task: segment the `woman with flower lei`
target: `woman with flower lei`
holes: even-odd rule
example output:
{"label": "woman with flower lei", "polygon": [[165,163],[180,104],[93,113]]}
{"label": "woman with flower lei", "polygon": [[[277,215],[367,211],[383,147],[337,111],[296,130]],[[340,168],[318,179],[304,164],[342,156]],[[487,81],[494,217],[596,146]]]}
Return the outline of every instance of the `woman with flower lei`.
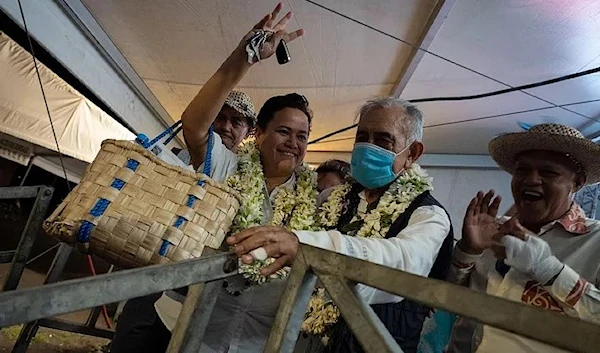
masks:
{"label": "woman with flower lei", "polygon": [[[233,234],[252,227],[267,224],[263,210],[263,205],[265,201],[265,179],[259,151],[255,141],[247,141],[238,151],[238,171],[227,179],[227,185],[240,192],[242,198],[238,212],[229,231]],[[311,230],[315,228],[316,201],[317,197],[316,174],[306,165],[301,165],[294,170],[296,184],[294,189],[284,187],[278,191],[273,204],[273,211],[269,225],[284,227],[291,230]],[[250,265],[241,264],[239,272],[248,280],[250,285],[255,283],[261,284],[273,279],[285,278],[289,273],[289,268],[283,268],[267,277],[261,275],[260,270],[272,264],[275,259],[267,258],[258,260]]]}
{"label": "woman with flower lei", "polygon": [[[211,161],[210,177],[223,182],[239,192],[242,199],[231,228],[232,233],[267,225],[274,225],[287,229],[312,229],[316,210],[316,176],[302,163],[306,153],[312,114],[305,96],[294,93],[270,98],[265,102],[256,118],[256,128],[253,141],[248,141],[238,149],[237,154],[227,149],[218,135],[212,133],[213,144],[208,146],[210,127],[217,116],[228,95],[240,82],[249,69],[257,62],[271,57],[282,40],[289,43],[303,34],[302,30],[286,32],[285,27],[291,18],[290,12],[278,22],[274,21],[283,7],[279,3],[274,11],[263,18],[242,40],[218,70],[206,83],[182,115],[184,137],[194,165],[198,169],[209,157]],[[250,353],[262,352],[274,319],[285,282],[277,278],[285,277],[287,270],[282,268],[267,276],[262,276],[258,273],[279,263],[265,256],[260,263],[249,266],[242,266],[240,274],[226,279],[220,291],[199,352],[223,353],[227,352]],[[168,330],[173,330],[182,305],[172,293],[165,293],[155,304],[160,320]]]}
{"label": "woman with flower lei", "polygon": [[[244,264],[252,264],[256,258],[253,253],[260,251],[276,258],[279,263],[262,269],[261,274],[267,276],[292,263],[302,243],[423,276],[444,279],[450,266],[453,242],[452,228],[448,214],[430,193],[432,186],[431,179],[415,162],[423,153],[421,112],[412,104],[396,97],[382,97],[366,103],[360,110],[356,140],[352,154],[352,176],[357,182],[344,184],[333,189],[317,215],[320,231],[291,231],[278,227],[262,227],[245,230],[228,238],[227,242],[241,258]],[[405,352],[416,352],[422,324],[430,308],[398,296],[359,284],[356,291],[362,300],[369,304]],[[345,322],[339,317],[340,312],[327,297],[325,290],[317,290],[311,300],[303,325],[303,331],[319,335],[328,335],[331,339],[326,348],[327,352],[362,352],[360,346]]]}

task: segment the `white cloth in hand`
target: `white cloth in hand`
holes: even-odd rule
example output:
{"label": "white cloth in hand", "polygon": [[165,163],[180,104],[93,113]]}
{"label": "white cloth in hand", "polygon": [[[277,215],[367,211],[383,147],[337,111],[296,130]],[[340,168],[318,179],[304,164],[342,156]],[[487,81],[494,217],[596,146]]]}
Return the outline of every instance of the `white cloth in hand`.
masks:
{"label": "white cloth in hand", "polygon": [[259,247],[259,248],[252,250],[250,253],[254,258],[255,259],[259,261],[265,261],[268,257],[268,255],[264,247]]}
{"label": "white cloth in hand", "polygon": [[506,257],[505,263],[522,273],[527,275],[542,285],[546,285],[550,280],[561,272],[564,266],[563,263],[553,256],[550,248],[548,244],[538,236],[526,235],[524,241],[512,235],[507,235],[502,238],[502,243],[505,245]]}

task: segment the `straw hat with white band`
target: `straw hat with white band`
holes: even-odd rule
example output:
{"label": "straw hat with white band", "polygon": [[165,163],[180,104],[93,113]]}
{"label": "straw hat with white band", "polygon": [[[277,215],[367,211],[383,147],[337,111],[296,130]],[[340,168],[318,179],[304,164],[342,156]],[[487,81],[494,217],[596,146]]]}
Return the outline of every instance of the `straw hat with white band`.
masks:
{"label": "straw hat with white band", "polygon": [[550,123],[544,123],[532,127],[527,131],[523,132],[503,134],[493,139],[489,144],[488,148],[492,157],[501,168],[512,174],[517,158],[523,152],[535,150],[545,150],[554,151],[566,155],[581,167],[586,177],[586,184],[591,184],[600,182],[600,145],[599,145],[584,137],[583,134],[574,128],[565,125]]}

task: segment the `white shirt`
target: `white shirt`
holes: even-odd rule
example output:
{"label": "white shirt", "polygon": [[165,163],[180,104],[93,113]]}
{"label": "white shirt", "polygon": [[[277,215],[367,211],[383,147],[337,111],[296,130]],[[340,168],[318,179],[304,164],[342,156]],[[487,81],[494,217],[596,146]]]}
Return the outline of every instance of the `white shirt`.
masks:
{"label": "white shirt", "polygon": [[[222,182],[224,182],[228,176],[232,175],[237,171],[238,156],[224,145],[221,138],[218,134],[213,132],[212,134],[213,138],[213,145],[211,161],[211,170],[209,176],[213,179]],[[191,157],[188,150],[183,149],[177,156],[185,163],[191,165]],[[196,170],[202,172],[204,168],[204,163]]]}
{"label": "white shirt", "polygon": [[[576,218],[568,215],[562,219],[555,221],[543,227],[537,235],[548,243],[554,255],[566,266],[551,286],[542,286],[527,276],[511,268],[504,277],[495,269],[496,259],[491,251],[486,251],[481,255],[472,255],[462,252],[459,247],[455,247],[451,277],[455,282],[486,293],[591,321],[600,324],[600,292],[597,288],[600,284],[600,222],[590,219],[580,218],[587,228],[586,233],[576,232],[571,226]],[[473,352],[486,353],[521,353],[530,352],[542,353],[566,352],[560,349],[489,326],[481,325],[471,319],[461,318],[456,323],[453,330],[449,353],[469,353]]]}
{"label": "white shirt", "polygon": [[[450,230],[450,220],[445,211],[440,206],[423,206],[416,209],[411,216],[406,227],[395,237],[387,239],[362,238],[345,235],[336,230],[324,231],[294,231],[301,243],[306,244],[411,273],[427,277],[439,252],[443,242]],[[403,298],[362,284],[357,284],[357,293],[369,304],[395,303],[403,300]],[[358,207],[359,212],[367,210],[367,202],[361,192],[361,200]]]}

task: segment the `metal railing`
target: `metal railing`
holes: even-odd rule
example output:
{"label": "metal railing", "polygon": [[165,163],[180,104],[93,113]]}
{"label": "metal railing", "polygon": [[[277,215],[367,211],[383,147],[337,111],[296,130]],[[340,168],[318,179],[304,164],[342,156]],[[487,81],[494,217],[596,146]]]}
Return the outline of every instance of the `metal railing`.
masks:
{"label": "metal railing", "polygon": [[11,263],[11,269],[3,284],[2,290],[5,291],[13,290],[17,287],[24,270],[32,249],[38,232],[44,219],[54,191],[53,187],[45,186],[23,186],[19,187],[0,187],[0,200],[35,198],[33,206],[26,224],[21,235],[17,248],[14,250],[0,251],[0,263]]}
{"label": "metal railing", "polygon": [[275,322],[266,346],[265,352],[293,352],[305,311],[317,279],[321,282],[337,306],[348,325],[366,352],[403,352],[371,308],[358,297],[349,281],[360,283],[436,308],[474,319],[482,323],[568,350],[588,353],[597,352],[600,345],[600,326],[578,319],[478,292],[446,282],[422,277],[354,258],[307,246],[302,246],[293,265]]}
{"label": "metal railing", "polygon": [[[32,165],[31,162],[19,187],[0,187],[0,199],[4,200],[11,199],[35,199],[33,205],[17,246],[16,250],[0,251],[0,263],[11,262],[11,267],[3,283],[2,290],[4,292],[16,289],[23,275],[26,266],[56,249],[56,253],[45,279],[44,284],[57,282],[60,277],[72,251],[71,247],[65,244],[58,243],[34,257],[30,257],[33,246],[46,214],[54,192],[54,188],[47,186],[26,186],[22,185]],[[98,307],[92,310],[85,324],[81,324],[56,318],[48,318],[27,323],[21,330],[12,350],[12,353],[22,353],[26,352],[39,327],[47,327],[59,330],[80,333],[99,337],[112,338],[113,331],[96,328],[96,324],[102,308]]]}
{"label": "metal railing", "polygon": [[[588,353],[596,352],[600,344],[600,326],[573,318],[491,296],[448,283],[418,276],[316,248],[302,245],[287,282],[278,312],[264,352],[293,352],[307,305],[317,279],[324,285],[366,352],[401,352],[399,347],[369,306],[358,297],[349,281],[365,284],[434,307],[475,319],[485,324],[496,327],[572,351]],[[0,328],[27,322],[181,287],[190,286],[167,352],[197,353],[216,300],[220,280],[237,273],[237,259],[231,254],[207,254],[201,258],[163,265],[159,265],[55,283],[40,287],[13,291],[0,294]]]}

